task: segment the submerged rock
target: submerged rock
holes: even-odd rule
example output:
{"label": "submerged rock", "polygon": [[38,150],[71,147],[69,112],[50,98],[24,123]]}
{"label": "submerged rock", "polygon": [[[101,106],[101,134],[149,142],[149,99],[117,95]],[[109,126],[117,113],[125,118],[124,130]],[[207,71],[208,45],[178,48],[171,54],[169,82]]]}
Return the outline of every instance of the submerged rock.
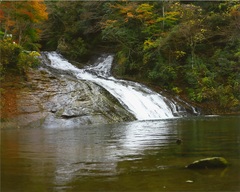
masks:
{"label": "submerged rock", "polygon": [[177,139],[176,142],[176,144],[180,145],[182,142],[182,140],[181,139]]}
{"label": "submerged rock", "polygon": [[226,159],[222,157],[211,157],[209,158],[201,159],[193,162],[193,163],[190,164],[186,166],[186,168],[193,169],[197,169],[214,168],[224,168],[228,166],[228,163]]}

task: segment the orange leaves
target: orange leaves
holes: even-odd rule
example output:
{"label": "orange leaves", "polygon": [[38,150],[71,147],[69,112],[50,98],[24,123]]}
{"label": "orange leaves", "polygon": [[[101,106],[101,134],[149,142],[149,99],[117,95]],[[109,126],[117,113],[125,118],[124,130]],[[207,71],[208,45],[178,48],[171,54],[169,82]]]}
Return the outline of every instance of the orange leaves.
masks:
{"label": "orange leaves", "polygon": [[142,22],[146,22],[147,24],[151,24],[155,23],[154,20],[154,15],[153,11],[154,6],[147,3],[143,3],[141,4],[134,2],[127,2],[129,3],[121,4],[111,4],[110,7],[118,11],[119,15],[121,15],[125,23],[129,22],[129,19],[134,19],[139,20]]}
{"label": "orange leaves", "polygon": [[42,21],[48,19],[48,15],[46,6],[43,1],[43,0],[39,1],[32,1],[31,4],[33,9],[35,13],[35,17],[34,21],[37,22]]}
{"label": "orange leaves", "polygon": [[15,22],[11,17],[11,11],[8,10],[11,10],[13,6],[12,5],[10,2],[5,2],[3,3],[2,1],[1,5],[0,14],[0,23],[3,28],[5,28],[5,35],[7,31],[13,26],[14,26]]}
{"label": "orange leaves", "polygon": [[48,18],[48,14],[46,10],[47,9],[45,4],[43,0],[40,0],[36,1],[29,1],[22,3],[24,2],[11,1],[13,2],[1,2],[1,4],[0,19],[2,20],[7,17],[11,17],[12,20],[27,19],[31,21],[32,22],[37,22],[45,20]]}
{"label": "orange leaves", "polygon": [[40,1],[28,1],[23,3],[25,4],[19,4],[16,9],[16,11],[19,17],[22,17],[26,19],[29,19],[31,22],[38,23],[38,22],[46,20],[48,18],[48,14],[46,10],[47,9],[45,4],[44,4],[43,0],[38,0]]}
{"label": "orange leaves", "polygon": [[135,14],[136,14],[135,11],[137,7],[137,4],[134,2],[130,2],[123,5],[121,4],[118,4],[110,5],[110,7],[118,11],[119,15],[121,15],[122,16],[125,23],[127,23],[131,17],[132,19],[136,17]]}
{"label": "orange leaves", "polygon": [[134,11],[136,8],[137,4],[135,2],[132,2],[128,3],[124,5],[119,4],[113,5],[111,6],[119,10],[120,13],[126,15],[130,12],[134,12]]}
{"label": "orange leaves", "polygon": [[32,21],[34,17],[34,14],[31,12],[27,10],[23,9],[20,11],[18,12],[25,17],[30,18]]}
{"label": "orange leaves", "polygon": [[3,10],[0,10],[0,21],[4,18],[4,14]]}
{"label": "orange leaves", "polygon": [[127,17],[131,18],[135,17],[134,16],[132,12],[128,12],[127,15]]}
{"label": "orange leaves", "polygon": [[40,32],[35,24],[35,23],[39,23],[47,19],[48,17],[47,8],[43,0],[40,0],[36,1],[31,1],[21,2],[19,1],[1,2],[0,21],[5,35],[8,34],[12,34],[13,36],[14,41],[15,41],[22,45],[23,44],[32,44],[37,40],[39,36],[39,32]]}

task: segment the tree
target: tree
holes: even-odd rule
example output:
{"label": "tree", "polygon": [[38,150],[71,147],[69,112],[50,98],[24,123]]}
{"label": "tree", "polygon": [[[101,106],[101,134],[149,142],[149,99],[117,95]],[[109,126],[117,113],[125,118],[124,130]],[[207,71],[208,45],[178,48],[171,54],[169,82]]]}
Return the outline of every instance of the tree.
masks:
{"label": "tree", "polygon": [[39,40],[41,31],[39,29],[38,24],[48,18],[48,14],[46,8],[46,6],[43,0],[33,1],[19,2],[15,1],[7,2],[1,2],[0,20],[2,24],[0,29],[4,31],[4,38],[8,34],[12,34],[14,41],[25,48],[28,49],[38,50],[39,46],[36,42]]}
{"label": "tree", "polygon": [[43,37],[42,42],[44,49],[51,50],[57,50],[61,52],[64,56],[71,60],[83,60],[94,50],[102,43],[100,35],[101,29],[100,22],[104,15],[103,7],[106,2],[84,1],[48,1],[46,3],[48,8],[49,14],[49,19],[42,25],[43,33]]}

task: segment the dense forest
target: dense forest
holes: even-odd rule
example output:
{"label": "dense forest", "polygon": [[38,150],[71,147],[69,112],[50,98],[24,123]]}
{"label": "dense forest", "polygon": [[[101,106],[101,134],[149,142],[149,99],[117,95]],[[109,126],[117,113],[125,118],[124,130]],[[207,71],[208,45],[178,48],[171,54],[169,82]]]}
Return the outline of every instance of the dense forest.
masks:
{"label": "dense forest", "polygon": [[145,83],[154,87],[158,87],[173,95],[177,95],[187,101],[216,113],[240,112],[240,5],[239,1],[166,1],[125,1],[32,1],[20,2],[0,1],[0,19],[1,23],[0,36],[1,61],[0,65],[1,81],[4,81],[4,77],[10,70],[15,69],[21,74],[25,74],[28,68],[37,66],[39,62],[37,57],[40,51],[58,51],[71,61],[84,63],[96,53],[110,52],[115,54],[115,64],[114,72],[115,76]]}

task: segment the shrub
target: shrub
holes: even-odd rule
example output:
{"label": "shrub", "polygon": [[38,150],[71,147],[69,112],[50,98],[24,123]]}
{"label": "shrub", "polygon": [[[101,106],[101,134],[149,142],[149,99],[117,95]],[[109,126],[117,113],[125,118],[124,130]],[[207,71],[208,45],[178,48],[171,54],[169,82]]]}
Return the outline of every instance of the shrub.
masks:
{"label": "shrub", "polygon": [[12,70],[16,71],[19,73],[23,74],[30,67],[34,67],[38,65],[39,63],[39,58],[38,60],[39,53],[34,51],[33,52],[29,51],[25,51],[21,46],[12,41],[12,40],[11,36],[7,36],[9,37],[0,40],[0,49],[1,55],[0,66],[0,70],[1,76],[5,74],[7,71]]}
{"label": "shrub", "polygon": [[18,59],[17,66],[18,70],[22,73],[28,70],[29,67],[35,67],[39,65],[39,61],[38,56],[40,56],[40,54],[38,52],[34,51],[31,52],[23,51],[18,55]]}
{"label": "shrub", "polygon": [[11,36],[8,36],[8,37],[2,40],[0,40],[0,45],[1,57],[1,61],[0,61],[3,67],[4,68],[14,66],[17,62],[18,56],[21,51],[21,46],[20,46],[14,42],[12,40]]}

